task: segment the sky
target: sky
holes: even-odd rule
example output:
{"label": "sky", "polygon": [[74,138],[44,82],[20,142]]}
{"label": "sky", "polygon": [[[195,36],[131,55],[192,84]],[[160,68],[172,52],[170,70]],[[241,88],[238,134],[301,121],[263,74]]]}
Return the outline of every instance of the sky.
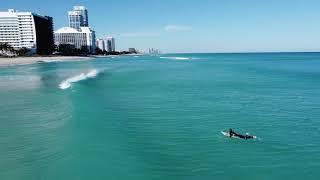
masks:
{"label": "sky", "polygon": [[55,30],[68,25],[67,11],[71,10],[76,5],[83,5],[87,7],[89,12],[89,24],[96,32],[97,39],[112,35],[116,38],[117,50],[124,50],[131,47],[143,50],[150,48],[157,48],[165,52],[179,52],[183,53],[206,52],[273,52],[306,51],[320,51],[320,0],[315,0],[0,0],[0,10],[5,11],[10,8],[22,11],[29,11],[53,17]]}

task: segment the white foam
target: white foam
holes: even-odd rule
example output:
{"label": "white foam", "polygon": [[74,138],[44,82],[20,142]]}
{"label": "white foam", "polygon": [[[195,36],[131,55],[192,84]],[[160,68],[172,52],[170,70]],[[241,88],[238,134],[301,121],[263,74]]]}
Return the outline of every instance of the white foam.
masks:
{"label": "white foam", "polygon": [[74,83],[85,80],[89,78],[95,78],[99,73],[99,71],[95,69],[93,70],[92,70],[87,73],[82,73],[76,76],[70,77],[72,78],[69,78],[60,83],[59,87],[64,90],[70,88],[72,85]]}
{"label": "white foam", "polygon": [[91,70],[91,71],[87,73],[87,77],[90,78],[94,78],[98,75],[99,71],[95,69],[93,70]]}
{"label": "white foam", "polygon": [[62,62],[64,60],[58,60],[60,59],[56,60],[45,60],[42,62],[49,63],[58,62]]}
{"label": "white foam", "polygon": [[160,57],[161,59],[165,59],[178,60],[190,60],[193,58],[181,57]]}

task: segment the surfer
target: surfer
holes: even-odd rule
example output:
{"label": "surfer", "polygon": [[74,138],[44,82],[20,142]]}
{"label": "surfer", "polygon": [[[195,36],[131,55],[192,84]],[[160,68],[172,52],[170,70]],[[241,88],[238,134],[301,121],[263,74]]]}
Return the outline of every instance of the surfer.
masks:
{"label": "surfer", "polygon": [[246,139],[245,140],[249,139],[253,139],[256,137],[246,134],[247,135],[242,135],[237,133],[232,130],[234,129],[229,129],[229,137],[232,138],[233,136],[238,137],[242,139]]}
{"label": "surfer", "polygon": [[231,138],[235,135],[237,134],[233,131],[234,130],[230,128],[229,131],[229,137]]}

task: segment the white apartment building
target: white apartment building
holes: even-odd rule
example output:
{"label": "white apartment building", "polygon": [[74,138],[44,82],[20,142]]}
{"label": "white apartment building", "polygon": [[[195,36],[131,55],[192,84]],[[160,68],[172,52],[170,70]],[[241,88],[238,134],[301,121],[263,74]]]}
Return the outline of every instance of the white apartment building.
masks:
{"label": "white apartment building", "polygon": [[86,7],[82,6],[74,6],[74,7],[73,11],[69,11],[68,13],[69,21],[69,27],[76,29],[80,31],[80,27],[88,27],[88,11]]}
{"label": "white apartment building", "polygon": [[79,30],[80,30],[81,23],[82,19],[82,16],[77,12],[73,11],[69,11],[68,13],[69,21],[69,27]]}
{"label": "white apartment building", "polygon": [[72,11],[76,12],[82,16],[82,17],[81,21],[80,26],[84,27],[88,27],[89,26],[88,17],[88,11],[86,7],[84,6],[74,6],[74,10]]}
{"label": "white apartment building", "polygon": [[52,18],[46,16],[42,16],[28,12],[20,12],[10,9],[6,12],[0,12],[0,43],[6,43],[10,44],[13,48],[18,49],[23,48],[27,48],[33,52],[37,52],[37,47],[43,51],[47,51],[49,48],[53,48],[53,31]]}
{"label": "white apartment building", "polygon": [[97,39],[96,44],[97,48],[98,48],[103,51],[106,51],[105,40],[101,39]]}

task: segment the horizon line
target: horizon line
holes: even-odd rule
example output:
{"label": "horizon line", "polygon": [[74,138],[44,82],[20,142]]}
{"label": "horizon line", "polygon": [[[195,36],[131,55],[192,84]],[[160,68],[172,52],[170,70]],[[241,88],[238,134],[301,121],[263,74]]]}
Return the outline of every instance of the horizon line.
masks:
{"label": "horizon line", "polygon": [[320,51],[259,51],[255,52],[174,52],[162,53],[165,54],[255,54],[272,53],[320,53]]}

